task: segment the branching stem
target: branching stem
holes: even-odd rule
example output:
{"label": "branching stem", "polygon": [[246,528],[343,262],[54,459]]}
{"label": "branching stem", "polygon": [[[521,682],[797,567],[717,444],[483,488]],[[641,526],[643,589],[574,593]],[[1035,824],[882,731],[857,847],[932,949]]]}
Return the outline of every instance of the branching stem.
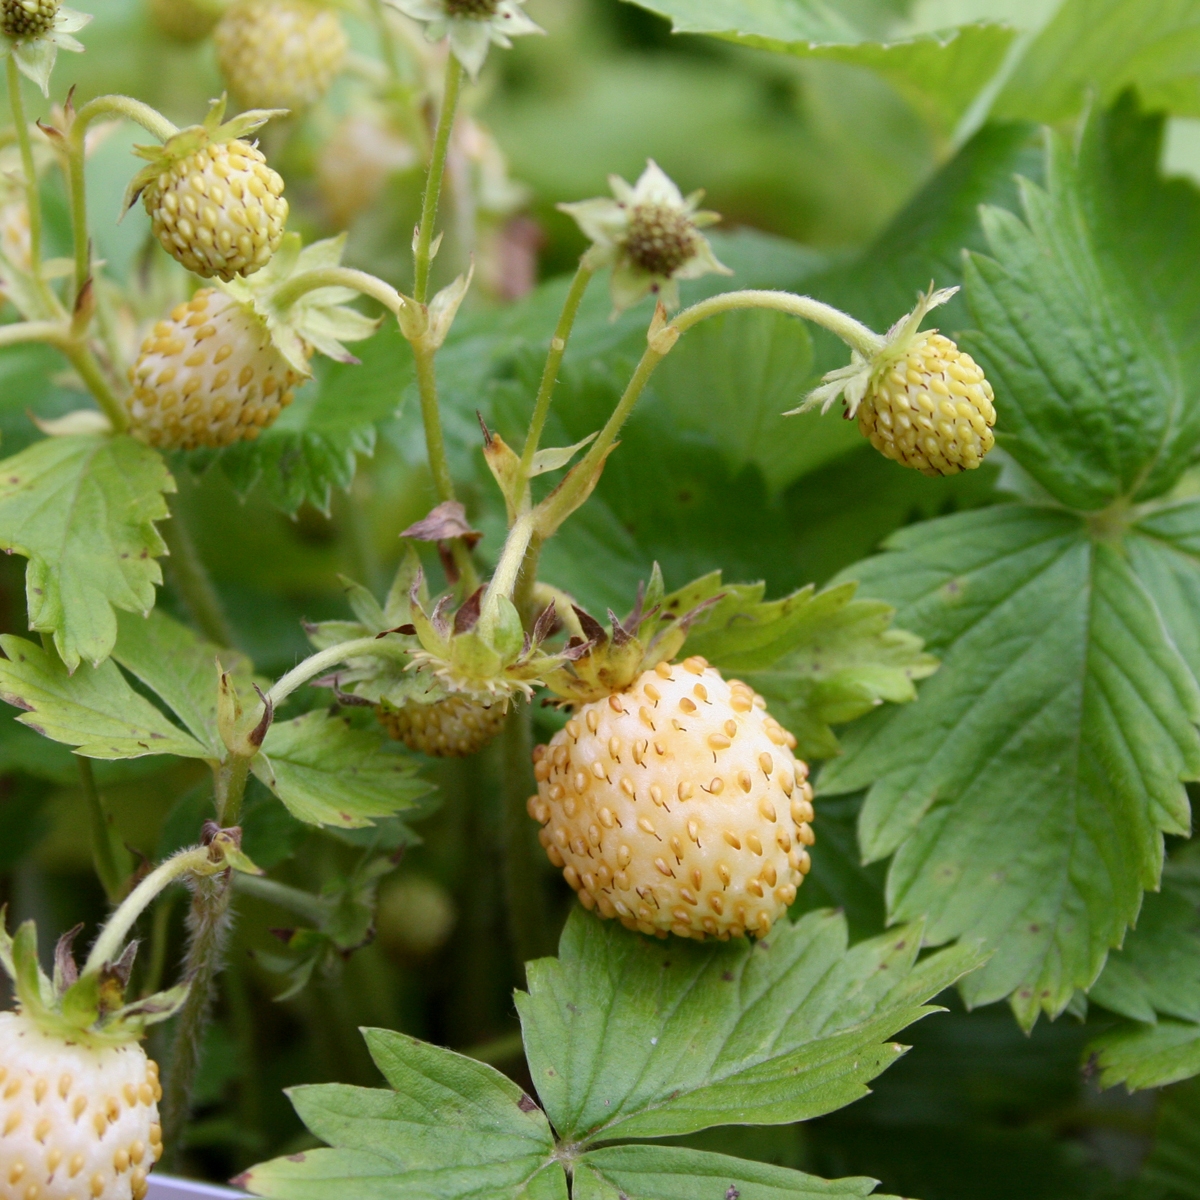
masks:
{"label": "branching stem", "polygon": [[407,648],[401,643],[389,637],[376,637],[372,636],[343,642],[316,653],[303,661],[279,679],[267,693],[267,697],[277,709],[290,694],[309,680],[321,674],[345,660],[368,655],[391,656],[401,659],[407,658]]}
{"label": "branching stem", "polygon": [[342,287],[352,289],[377,300],[393,313],[398,314],[405,302],[398,292],[385,282],[366,272],[346,267],[326,267],[302,272],[294,276],[271,296],[272,306],[285,310],[306,294],[315,290],[328,287]]}

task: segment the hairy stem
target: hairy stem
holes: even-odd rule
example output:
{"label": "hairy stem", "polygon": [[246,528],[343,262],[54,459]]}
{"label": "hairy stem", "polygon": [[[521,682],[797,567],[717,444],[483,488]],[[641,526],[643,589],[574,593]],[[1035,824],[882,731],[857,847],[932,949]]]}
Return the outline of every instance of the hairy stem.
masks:
{"label": "hairy stem", "polygon": [[522,503],[526,485],[530,478],[534,457],[537,452],[557,381],[558,374],[583,296],[594,274],[594,270],[586,264],[586,256],[580,263],[567,294],[560,317],[551,341],[520,463],[514,491],[518,504]]}
{"label": "hairy stem", "polygon": [[352,289],[376,299],[393,313],[398,313],[405,303],[398,292],[388,284],[367,272],[339,266],[314,269],[297,274],[272,294],[271,301],[275,308],[285,310],[306,294],[317,289],[329,287],[342,287]]}
{"label": "hairy stem", "polygon": [[423,197],[421,218],[414,250],[414,297],[420,304],[427,300],[432,256],[431,252],[449,141],[452,130],[462,82],[462,68],[455,56],[450,54],[447,60],[443,97],[433,144],[430,164]]}
{"label": "hairy stem", "polygon": [[220,598],[185,523],[181,504],[177,501],[170,521],[164,523],[160,528],[168,548],[171,577],[192,619],[204,637],[222,647],[233,647],[234,637]]}
{"label": "hairy stem", "polygon": [[502,737],[503,765],[503,834],[504,874],[510,935],[519,978],[523,978],[525,962],[553,953],[553,933],[548,920],[548,903],[542,883],[541,858],[533,836],[533,825],[526,808],[527,799],[536,789],[531,766],[532,737],[531,730],[531,710],[528,704],[512,704]]}
{"label": "hairy stem", "polygon": [[681,334],[707,318],[730,311],[755,308],[778,311],[810,321],[832,332],[852,348],[868,358],[884,345],[884,339],[857,320],[829,305],[808,297],[781,291],[763,290],[745,290],[720,294],[700,302],[679,313],[668,325]]}
{"label": "hairy stem", "polygon": [[196,1073],[200,1059],[203,1037],[215,991],[215,981],[223,963],[229,928],[229,910],[232,891],[230,871],[196,882],[189,919],[191,937],[183,975],[191,988],[176,1021],[161,1107],[164,1143],[168,1170],[178,1161]]}
{"label": "hairy stem", "polygon": [[77,767],[82,791],[89,816],[93,865],[110,904],[118,904],[123,891],[129,868],[128,854],[124,851],[125,863],[119,861],[117,845],[114,841],[111,817],[105,808],[96,784],[91,759],[76,755]]}
{"label": "hairy stem", "polygon": [[192,872],[204,871],[212,864],[206,847],[192,847],[178,852],[145,877],[123,902],[106,923],[93,946],[83,969],[84,973],[97,971],[106,963],[117,957],[133,925],[144,910],[165,887]]}
{"label": "hairy stem", "polygon": [[217,821],[223,827],[236,825],[240,819],[241,808],[252,759],[246,756],[230,753],[226,760],[217,767],[214,781],[215,803]]}
{"label": "hairy stem", "polygon": [[408,653],[405,645],[388,637],[371,636],[348,641],[318,652],[303,661],[280,678],[267,693],[268,700],[277,708],[293,692],[309,680],[348,659],[370,655],[393,656],[403,659]]}

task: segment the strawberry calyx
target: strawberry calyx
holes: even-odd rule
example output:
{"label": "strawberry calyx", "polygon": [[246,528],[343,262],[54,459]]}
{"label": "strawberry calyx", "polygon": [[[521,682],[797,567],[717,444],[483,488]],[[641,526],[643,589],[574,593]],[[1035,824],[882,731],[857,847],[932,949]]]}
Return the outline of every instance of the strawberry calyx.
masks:
{"label": "strawberry calyx", "polygon": [[122,212],[128,211],[138,199],[145,188],[162,173],[174,165],[208,146],[240,140],[274,118],[287,115],[287,109],[255,109],[242,112],[227,122],[223,121],[227,100],[226,95],[211,102],[209,112],[201,124],[184,128],[159,145],[135,145],[132,150],[136,155],[148,161],[148,165],[136,174],[127,187],[122,204]]}
{"label": "strawberry calyx", "polygon": [[[571,616],[563,617],[571,632],[561,665],[547,674],[544,683],[559,699],[560,706],[577,706],[627,689],[645,672],[661,662],[669,662],[680,653],[693,623],[701,614],[724,597],[724,593],[666,596],[661,570],[655,562],[648,587],[639,586],[636,604],[623,622],[611,609],[607,628],[579,606],[571,603]],[[691,603],[679,614],[680,600]]]}
{"label": "strawberry calyx", "polygon": [[94,1048],[121,1045],[139,1040],[148,1026],[167,1020],[177,1012],[186,1000],[190,986],[187,982],[126,1004],[125,993],[137,951],[137,942],[124,940],[138,917],[165,886],[185,878],[209,876],[232,870],[261,873],[241,849],[240,828],[219,829],[215,825],[206,831],[205,844],[176,853],[143,879],[117,908],[99,934],[82,969],[76,962],[71,948],[82,924],[64,934],[56,945],[52,978],[43,969],[38,958],[38,936],[35,921],[24,921],[13,936],[6,931],[6,908],[0,908],[0,966],[12,980],[20,1012],[49,1035]]}

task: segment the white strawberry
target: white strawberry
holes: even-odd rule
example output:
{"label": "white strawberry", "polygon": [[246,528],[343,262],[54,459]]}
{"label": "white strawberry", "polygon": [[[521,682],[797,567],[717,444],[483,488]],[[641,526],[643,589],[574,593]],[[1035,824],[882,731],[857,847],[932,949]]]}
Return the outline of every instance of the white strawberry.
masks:
{"label": "white strawberry", "polygon": [[309,364],[314,349],[340,361],[355,361],[341,343],[371,336],[378,323],[343,305],[354,293],[342,287],[320,287],[287,304],[277,303],[278,292],[299,274],[339,264],[345,238],[321,241],[301,250],[298,236],[290,234],[268,267],[251,278],[200,291],[153,326],[130,373],[131,391],[126,400],[131,432],[143,441],[164,448],[218,447],[256,438],[292,401],[294,388],[311,374]]}
{"label": "white strawberry", "polygon": [[203,124],[181,130],[161,146],[137,146],[135,151],[150,163],[134,177],[125,196],[127,208],[141,195],[155,235],[165,250],[196,275],[228,281],[263,269],[281,244],[288,212],[282,178],[266,164],[263,153],[242,138],[276,113],[260,111],[246,112],[223,124],[224,99],[214,104]]}
{"label": "white strawberry", "polygon": [[725,680],[700,657],[673,666],[663,662],[639,675],[630,686],[583,705],[550,743],[534,752],[538,794],[529,799],[529,813],[543,825],[539,839],[585,906],[648,934],[727,938],[748,933],[763,937],[792,902],[810,867],[813,810],[807,765],[793,756],[795,738],[766,713],[764,701],[742,682]]}
{"label": "white strawberry", "polygon": [[147,1194],[147,1175],[163,1151],[157,1104],[161,1094],[157,1067],[136,1042],[92,1047],[44,1031],[33,1018],[22,1013],[0,1012],[0,1196],[9,1200],[141,1200]]}

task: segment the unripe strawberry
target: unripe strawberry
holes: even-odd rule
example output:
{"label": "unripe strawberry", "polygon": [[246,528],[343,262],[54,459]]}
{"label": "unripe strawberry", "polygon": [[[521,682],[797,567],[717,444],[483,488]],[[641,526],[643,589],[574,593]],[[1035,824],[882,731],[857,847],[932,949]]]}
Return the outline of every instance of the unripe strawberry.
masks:
{"label": "unripe strawberry", "polygon": [[42,1030],[28,1015],[0,1012],[0,1197],[11,1200],[141,1200],[148,1193],[147,1175],[163,1151],[157,1104],[161,1094],[157,1067],[136,1042],[94,1048]]}
{"label": "unripe strawberry", "polygon": [[229,281],[238,275],[249,275],[265,266],[280,245],[288,213],[282,177],[266,165],[263,153],[243,140],[211,142],[169,163],[146,184],[142,196],[154,233],[165,249],[187,269],[203,277]]}
{"label": "unripe strawberry", "polygon": [[215,30],[219,67],[232,93],[246,107],[303,110],[323,97],[344,65],[349,42],[336,13],[303,0],[240,0],[225,12]]}
{"label": "unripe strawberry", "polygon": [[59,0],[0,0],[0,32],[15,40],[35,39],[40,37],[54,27],[59,8]]}
{"label": "unripe strawberry", "polygon": [[434,757],[466,757],[477,753],[500,732],[504,724],[508,706],[506,700],[488,704],[464,695],[453,694],[429,704],[411,700],[398,707],[390,704],[380,704],[376,710],[380,721],[393,739],[403,742],[409,749]]}
{"label": "unripe strawberry", "polygon": [[149,0],[150,13],[157,27],[170,38],[185,43],[198,41],[210,34],[220,17],[220,6],[208,0]]}
{"label": "unripe strawberry", "polygon": [[765,935],[792,902],[810,866],[812,794],[806,765],[792,755],[795,739],[765,712],[765,702],[744,683],[726,680],[702,658],[693,657],[673,666],[663,663],[642,673],[628,688],[582,706],[550,743],[534,752],[538,794],[530,798],[528,810],[543,826],[540,837],[549,857],[586,906],[647,934],[726,938],[746,934]]}
{"label": "unripe strawberry", "polygon": [[202,289],[187,303],[178,305],[167,320],[157,322],[129,375],[134,388],[127,400],[132,432],[149,444],[164,448],[216,447],[256,438],[293,399],[293,389],[301,377],[278,350],[265,323],[252,308],[215,289]]}
{"label": "unripe strawberry", "polygon": [[894,360],[870,382],[857,412],[859,429],[883,455],[930,476],[950,475],[977,467],[994,444],[993,428],[996,418],[993,390],[980,367],[949,338],[932,331],[913,342],[904,357]]}

